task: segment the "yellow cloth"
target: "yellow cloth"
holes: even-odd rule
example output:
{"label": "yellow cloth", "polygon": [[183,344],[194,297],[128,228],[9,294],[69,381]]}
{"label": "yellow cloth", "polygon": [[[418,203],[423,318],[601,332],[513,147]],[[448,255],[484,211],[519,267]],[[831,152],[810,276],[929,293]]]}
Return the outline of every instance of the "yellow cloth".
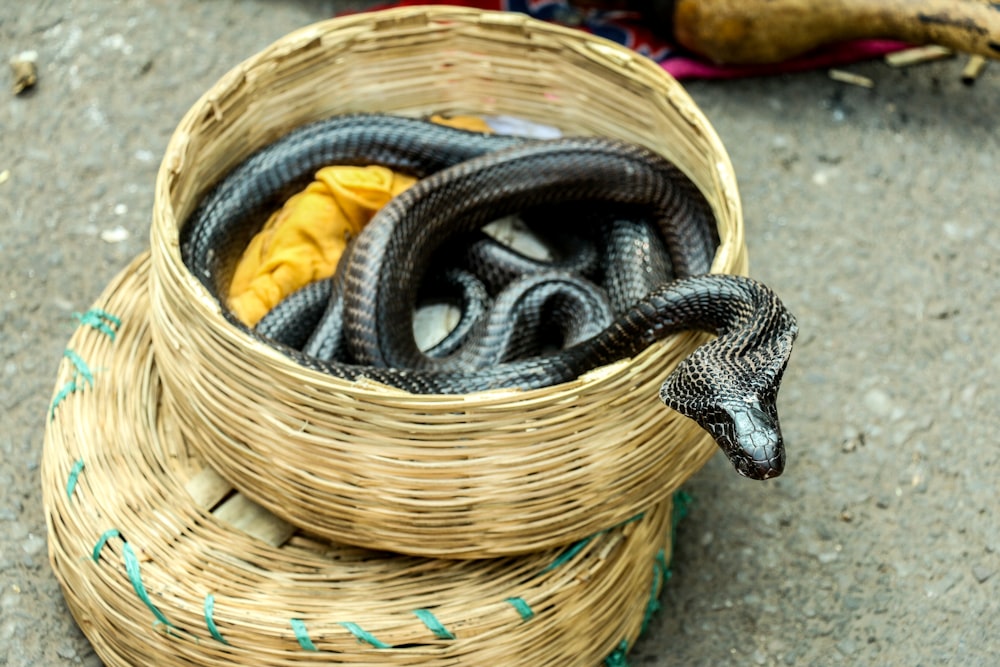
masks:
{"label": "yellow cloth", "polygon": [[430,121],[436,123],[473,132],[488,133],[492,133],[492,129],[488,123],[480,117],[468,115],[443,116],[437,114],[430,117]]}
{"label": "yellow cloth", "polygon": [[[253,326],[284,298],[311,282],[332,276],[349,239],[358,233],[380,208],[415,182],[415,178],[381,167],[327,166],[316,173],[314,182],[285,202],[281,210],[272,215],[263,228],[249,243],[237,265],[229,290],[229,305],[234,314],[248,326]],[[471,131],[490,132],[490,128],[482,119],[472,116],[433,117],[431,121]]]}
{"label": "yellow cloth", "polygon": [[229,308],[247,325],[252,326],[284,298],[310,282],[331,276],[349,239],[358,233],[385,203],[412,185],[416,179],[380,166],[357,167],[349,166],[328,166],[317,172],[315,181],[285,202],[283,208],[271,216],[262,230],[249,243],[235,270],[229,293]]}

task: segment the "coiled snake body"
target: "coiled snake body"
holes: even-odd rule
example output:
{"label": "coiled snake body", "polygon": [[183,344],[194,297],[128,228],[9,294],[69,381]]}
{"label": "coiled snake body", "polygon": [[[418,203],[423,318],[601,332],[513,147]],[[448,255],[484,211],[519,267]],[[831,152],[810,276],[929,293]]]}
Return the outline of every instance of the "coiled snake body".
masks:
{"label": "coiled snake body", "polygon": [[[718,240],[711,209],[692,183],[672,164],[647,149],[610,139],[584,138],[536,141],[476,134],[391,116],[359,115],[333,118],[294,131],[252,156],[212,190],[182,229],[182,255],[187,266],[223,305],[235,259],[269,212],[284,197],[305,184],[316,170],[328,164],[380,164],[423,177],[417,184],[388,203],[348,247],[332,280],[294,294],[254,331],[241,324],[223,307],[228,318],[251,336],[276,346],[300,364],[350,380],[363,377],[417,393],[464,393],[506,387],[529,389],[565,382],[593,368],[634,355],[658,339],[680,330],[701,329],[718,335],[678,365],[661,387],[661,400],[709,430],[741,475],[761,479],[778,475],[784,467],[783,444],[775,406],[776,395],[796,331],[795,321],[771,290],[749,278],[708,274]],[[486,351],[466,354],[450,345],[436,353],[420,350],[412,334],[412,319],[421,281],[436,250],[457,233],[475,231],[498,217],[528,209],[556,211],[561,203],[573,210],[626,210],[648,219],[662,241],[665,263],[677,278],[642,288],[647,294],[616,314],[575,277],[555,268],[551,273],[570,290],[519,285],[524,295],[512,299],[533,301],[536,310],[551,307],[586,313],[562,335],[565,345],[554,352],[513,359],[504,351],[525,324],[522,317],[470,325],[472,345]],[[587,325],[602,318],[611,320],[591,332]]]}

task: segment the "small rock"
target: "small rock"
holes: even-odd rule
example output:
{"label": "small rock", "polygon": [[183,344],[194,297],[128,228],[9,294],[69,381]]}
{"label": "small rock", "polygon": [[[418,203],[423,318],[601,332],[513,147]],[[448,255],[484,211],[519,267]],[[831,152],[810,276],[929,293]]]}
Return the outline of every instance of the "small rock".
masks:
{"label": "small rock", "polygon": [[838,651],[845,656],[849,656],[853,654],[856,650],[856,643],[852,640],[848,639],[844,639],[839,642],[835,645]]}
{"label": "small rock", "polygon": [[121,226],[116,226],[113,228],[104,230],[100,232],[100,238],[107,243],[119,243],[128,239],[130,235],[128,230]]}
{"label": "small rock", "polygon": [[44,537],[38,536],[33,534],[29,534],[22,544],[22,549],[24,553],[30,556],[38,554],[46,546],[46,541]]}
{"label": "small rock", "polygon": [[890,415],[893,409],[892,400],[888,393],[880,389],[871,389],[865,393],[863,400],[866,407],[874,414],[881,417],[886,417]]}
{"label": "small rock", "polygon": [[848,437],[843,441],[841,449],[845,453],[849,453],[855,451],[856,449],[865,445],[865,437],[863,432],[858,432],[853,435]]}
{"label": "small rock", "polygon": [[60,645],[57,649],[57,654],[62,658],[66,660],[72,660],[77,657],[77,653],[75,649],[70,643],[65,643]]}
{"label": "small rock", "polygon": [[978,565],[972,568],[972,573],[977,582],[981,584],[986,582],[994,573],[994,571],[986,566]]}
{"label": "small rock", "polygon": [[17,607],[20,601],[20,597],[15,591],[9,591],[0,596],[0,608],[9,611]]}
{"label": "small rock", "polygon": [[831,178],[835,174],[835,170],[827,170],[821,169],[814,173],[811,178],[812,183],[818,186],[824,186],[828,184]]}
{"label": "small rock", "polygon": [[964,405],[973,405],[976,399],[978,390],[978,385],[972,384],[962,389],[959,396],[959,402]]}
{"label": "small rock", "polygon": [[816,557],[818,561],[822,564],[828,564],[834,562],[838,558],[838,554],[835,550],[830,552],[823,552],[819,553]]}
{"label": "small rock", "polygon": [[943,320],[948,319],[960,313],[959,307],[946,301],[934,300],[926,304],[924,310],[925,314],[928,319],[934,319]]}
{"label": "small rock", "polygon": [[928,598],[940,597],[951,591],[960,580],[962,575],[958,571],[953,571],[942,579],[931,583],[925,587],[925,592]]}
{"label": "small rock", "polygon": [[23,52],[10,59],[10,64],[14,77],[13,93],[17,95],[33,87],[37,82],[37,64],[38,55],[36,51],[32,50]]}

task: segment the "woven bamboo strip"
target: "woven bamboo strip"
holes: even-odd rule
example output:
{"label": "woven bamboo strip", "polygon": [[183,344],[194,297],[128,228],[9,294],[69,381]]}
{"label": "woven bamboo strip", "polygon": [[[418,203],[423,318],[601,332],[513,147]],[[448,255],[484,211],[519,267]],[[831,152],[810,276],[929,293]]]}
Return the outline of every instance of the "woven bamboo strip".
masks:
{"label": "woven bamboo strip", "polygon": [[207,189],[248,154],[302,123],[345,112],[506,114],[557,126],[567,133],[608,135],[644,144],[676,162],[699,186],[715,209],[722,242],[712,269],[742,274],[747,268],[739,199],[729,158],[712,128],[681,87],[652,62],[598,38],[517,15],[443,7],[418,7],[340,18],[296,31],[235,68],[197,102],[176,128],[158,177],[152,234],[151,325],[167,403],[178,416],[178,427],[206,460],[242,492],[292,524],[329,539],[418,555],[465,558],[517,554],[566,544],[620,522],[669,495],[705,463],[717,448],[696,425],[663,407],[656,392],[671,368],[703,339],[702,335],[680,334],[636,356],[558,386],[526,392],[498,391],[459,396],[417,396],[366,382],[351,383],[304,369],[268,347],[252,341],[224,321],[217,304],[183,266],[178,249],[179,229]]}

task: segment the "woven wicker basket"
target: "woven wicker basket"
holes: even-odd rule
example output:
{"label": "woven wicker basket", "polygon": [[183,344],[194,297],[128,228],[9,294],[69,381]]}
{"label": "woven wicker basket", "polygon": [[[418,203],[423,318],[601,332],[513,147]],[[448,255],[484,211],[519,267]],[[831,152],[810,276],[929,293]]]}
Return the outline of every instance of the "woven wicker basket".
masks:
{"label": "woven wicker basket", "polygon": [[153,353],[148,324],[147,257],[142,257],[113,282],[70,341],[58,377],[45,444],[42,473],[51,560],[73,614],[107,665],[439,665],[594,665],[629,648],[654,609],[665,577],[671,542],[671,500],[663,501],[639,517],[568,547],[525,556],[473,561],[427,559],[369,551],[326,542],[295,530],[246,499],[205,466],[180,433],[176,416],[161,401],[160,367]]}
{"label": "woven wicker basket", "polygon": [[205,459],[243,493],[291,523],[335,541],[417,555],[466,558],[524,553],[566,544],[617,524],[670,495],[715,452],[715,445],[695,424],[662,406],[656,392],[669,370],[704,338],[698,334],[678,335],[631,359],[598,370],[567,384],[526,392],[498,391],[459,396],[420,396],[365,382],[351,383],[304,369],[268,347],[254,342],[223,320],[217,303],[181,263],[178,231],[209,186],[253,151],[302,123],[345,112],[376,111],[413,115],[436,113],[506,114],[553,125],[568,133],[608,135],[644,144],[674,160],[703,191],[717,214],[721,244],[712,270],[745,273],[746,261],[739,199],[729,158],[713,130],[681,87],[652,62],[604,40],[514,14],[441,7],[418,7],[339,18],[294,32],[232,70],[196,103],[174,132],[158,177],[152,234],[151,325],[166,396],[183,432]]}

